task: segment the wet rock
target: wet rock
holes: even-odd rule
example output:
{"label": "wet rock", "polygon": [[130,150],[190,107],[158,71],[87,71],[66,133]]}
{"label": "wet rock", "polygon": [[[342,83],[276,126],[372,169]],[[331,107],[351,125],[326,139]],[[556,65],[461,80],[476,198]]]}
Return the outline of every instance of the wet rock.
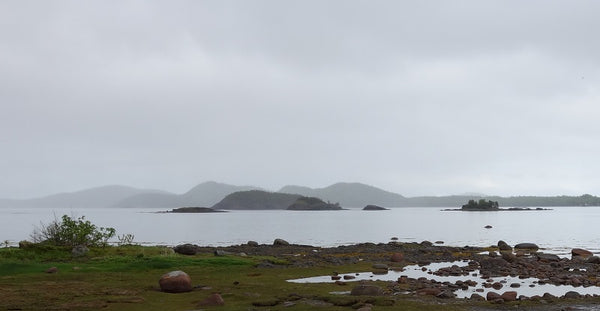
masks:
{"label": "wet rock", "polygon": [[484,225],[484,228],[489,229],[494,228],[490,225],[486,225],[485,227]]}
{"label": "wet rock", "polygon": [[517,299],[517,292],[515,291],[507,291],[502,294],[500,298],[502,298],[505,302],[509,302],[516,301]]}
{"label": "wet rock", "polygon": [[259,246],[259,243],[255,241],[248,241],[247,244],[248,246],[255,247]]}
{"label": "wet rock", "polygon": [[198,304],[198,307],[217,306],[221,306],[225,305],[225,302],[219,293],[214,293],[202,301]]}
{"label": "wet rock", "polygon": [[512,252],[508,252],[504,251],[505,252],[501,252],[501,255],[502,259],[506,260],[507,262],[511,263],[515,262],[517,258]]}
{"label": "wet rock", "polygon": [[344,280],[351,280],[356,278],[355,276],[351,275],[344,275]]}
{"label": "wet rock", "polygon": [[600,257],[598,256],[592,256],[588,258],[586,262],[588,263],[595,264],[600,264]]}
{"label": "wet rock", "polygon": [[450,290],[444,290],[435,296],[438,298],[445,299],[447,299],[456,298],[456,294],[455,294]]}
{"label": "wet rock", "polygon": [[47,273],[51,274],[56,273],[58,272],[58,268],[56,267],[50,267],[52,268],[47,268],[49,269],[45,270],[45,273]]}
{"label": "wet rock", "polygon": [[538,245],[537,245],[533,243],[520,243],[514,246],[515,249],[532,251],[536,251],[539,249]]}
{"label": "wet rock", "polygon": [[565,292],[564,298],[567,299],[577,299],[581,297],[581,296],[578,292],[574,291],[570,291],[566,293]]}
{"label": "wet rock", "polygon": [[273,243],[274,246],[288,246],[291,244],[285,240],[278,238],[279,239],[275,239]]}
{"label": "wet rock", "polygon": [[176,253],[186,255],[194,255],[198,252],[197,251],[198,246],[191,244],[187,243],[187,244],[178,245],[173,248],[173,251]]}
{"label": "wet rock", "polygon": [[548,262],[558,262],[560,261],[560,257],[554,254],[536,253],[535,255],[539,261]]}
{"label": "wet rock", "polygon": [[335,280],[340,280],[341,278],[341,276],[335,275],[330,277],[332,278],[330,279]]}
{"label": "wet rock", "polygon": [[393,262],[402,262],[404,259],[404,255],[401,253],[395,253],[391,256],[390,261]]}
{"label": "wet rock", "polygon": [[71,252],[73,257],[81,257],[86,255],[89,251],[89,249],[84,245],[78,245],[74,247],[73,248]]}
{"label": "wet rock", "polygon": [[352,289],[350,294],[353,296],[379,296],[383,295],[383,291],[381,287],[373,285],[358,285]]}
{"label": "wet rock", "polygon": [[498,241],[497,245],[500,251],[512,251],[512,247],[505,242],[506,241],[501,240],[499,241]]}
{"label": "wet rock", "polygon": [[484,297],[476,293],[473,293],[470,297],[469,299],[471,300],[480,301],[487,300]]}
{"label": "wet rock", "polygon": [[191,279],[188,274],[182,271],[178,270],[176,271],[172,271],[163,275],[159,280],[159,284],[161,291],[165,292],[174,293],[188,292],[192,290]]}
{"label": "wet rock", "polygon": [[491,291],[486,294],[486,300],[489,301],[494,301],[498,299],[501,299],[501,295],[497,293]]}
{"label": "wet rock", "polygon": [[582,259],[586,259],[594,255],[593,254],[593,253],[587,250],[578,248],[574,248],[571,252],[572,256],[572,259],[576,259],[577,258]]}
{"label": "wet rock", "polygon": [[496,289],[497,290],[501,289],[503,286],[503,284],[499,282],[496,282],[492,284],[492,288]]}
{"label": "wet rock", "polygon": [[510,284],[510,287],[513,288],[520,288],[521,286],[521,284],[519,283],[514,283]]}

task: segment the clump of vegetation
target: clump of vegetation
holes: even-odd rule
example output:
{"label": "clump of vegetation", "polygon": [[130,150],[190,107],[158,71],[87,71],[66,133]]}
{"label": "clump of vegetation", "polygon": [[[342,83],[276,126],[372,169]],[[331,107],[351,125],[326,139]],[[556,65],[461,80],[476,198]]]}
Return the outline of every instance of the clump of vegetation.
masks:
{"label": "clump of vegetation", "polygon": [[56,219],[48,224],[41,223],[40,227],[36,228],[31,235],[31,237],[34,243],[44,243],[59,246],[71,246],[82,245],[94,247],[103,247],[107,245],[109,239],[115,236],[116,230],[113,228],[98,227],[88,220],[85,220],[85,216],[74,219],[64,214],[60,220]]}
{"label": "clump of vegetation", "polygon": [[462,210],[481,211],[490,211],[499,210],[499,205],[497,201],[494,201],[481,199],[477,202],[474,200],[469,200],[467,204],[462,206]]}
{"label": "clump of vegetation", "polygon": [[319,198],[313,197],[300,197],[291,205],[286,209],[291,210],[341,210],[341,207],[338,202],[334,204],[329,202],[325,202]]}

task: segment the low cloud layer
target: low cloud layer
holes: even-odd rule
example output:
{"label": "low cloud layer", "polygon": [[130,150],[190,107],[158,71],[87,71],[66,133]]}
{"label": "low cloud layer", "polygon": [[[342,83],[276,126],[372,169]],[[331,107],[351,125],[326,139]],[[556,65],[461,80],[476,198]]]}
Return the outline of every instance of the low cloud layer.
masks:
{"label": "low cloud layer", "polygon": [[89,2],[69,1],[35,2],[0,2],[0,151],[0,197],[24,198],[109,184],[119,184],[183,192],[202,181],[213,180],[234,184],[263,186],[274,190],[289,183],[321,188],[337,181],[359,181],[409,196],[453,194],[471,192],[504,195],[600,194],[600,168],[597,164],[600,105],[600,41],[596,39],[600,23],[596,15],[600,8],[598,1],[411,1],[312,1],[292,2],[270,1]]}

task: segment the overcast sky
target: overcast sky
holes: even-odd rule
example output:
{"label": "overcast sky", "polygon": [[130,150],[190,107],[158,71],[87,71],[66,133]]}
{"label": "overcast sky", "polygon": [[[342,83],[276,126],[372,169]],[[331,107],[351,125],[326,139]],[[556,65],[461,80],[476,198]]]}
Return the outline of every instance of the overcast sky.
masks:
{"label": "overcast sky", "polygon": [[339,181],[365,183],[408,196],[456,194],[470,192],[500,195],[600,195],[600,35],[600,1],[270,1],[0,1],[0,198],[27,198],[112,184],[161,189],[181,194],[201,182],[210,180],[239,185],[254,185],[276,190],[288,183],[320,188]]}

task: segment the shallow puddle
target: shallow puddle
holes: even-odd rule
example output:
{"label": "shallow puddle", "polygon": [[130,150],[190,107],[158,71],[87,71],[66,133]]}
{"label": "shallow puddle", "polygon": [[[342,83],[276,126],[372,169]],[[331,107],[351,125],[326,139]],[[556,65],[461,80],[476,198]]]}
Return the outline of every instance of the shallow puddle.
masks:
{"label": "shallow puddle", "polygon": [[[529,297],[536,295],[541,296],[546,293],[559,297],[570,291],[575,291],[582,295],[588,294],[593,295],[600,295],[600,287],[593,286],[587,287],[578,287],[563,285],[559,286],[550,284],[539,284],[537,278],[531,278],[521,279],[517,277],[498,277],[487,279],[482,279],[479,275],[479,270],[474,270],[467,276],[439,276],[432,273],[442,268],[446,268],[455,265],[461,267],[467,266],[469,261],[457,261],[453,262],[448,262],[434,263],[425,266],[413,265],[406,266],[402,271],[396,271],[390,270],[385,274],[375,274],[372,272],[364,272],[340,274],[342,282],[352,282],[364,280],[395,281],[402,276],[415,279],[423,277],[443,283],[448,282],[453,284],[459,281],[472,281],[477,282],[476,286],[472,286],[465,290],[458,289],[455,292],[458,298],[467,298],[476,293],[485,297],[488,292],[492,291],[500,294],[506,291],[516,291],[518,296],[523,295]],[[330,275],[288,280],[288,282],[299,283],[322,283],[335,282]],[[503,286],[499,289],[485,288],[483,284],[500,282]],[[518,284],[517,288],[510,287],[512,283],[514,287]]]}

